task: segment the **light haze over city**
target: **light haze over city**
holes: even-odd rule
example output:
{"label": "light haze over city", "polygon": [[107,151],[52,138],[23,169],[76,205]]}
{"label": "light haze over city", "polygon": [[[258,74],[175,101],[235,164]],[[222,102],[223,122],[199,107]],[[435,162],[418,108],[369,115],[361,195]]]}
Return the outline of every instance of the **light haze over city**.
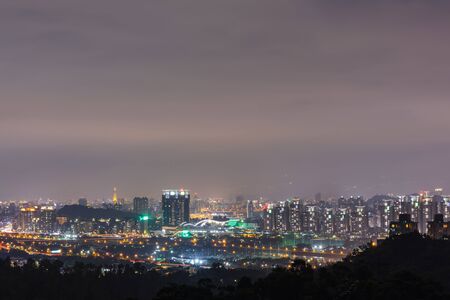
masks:
{"label": "light haze over city", "polygon": [[203,196],[234,197],[239,194],[261,196],[277,201],[296,195],[306,197],[320,191],[325,195],[362,195],[369,197],[378,193],[405,193],[438,187],[448,188],[450,110],[449,91],[450,67],[448,57],[450,42],[448,36],[450,3],[443,1],[340,1],[325,5],[323,1],[160,1],[136,1],[139,5],[123,1],[96,0],[87,2],[47,1],[32,2],[17,0],[0,4],[0,66],[0,200],[49,198],[67,201],[86,196],[91,199],[111,197],[112,187],[117,186],[122,197],[149,195],[158,198],[162,189],[186,187]]}

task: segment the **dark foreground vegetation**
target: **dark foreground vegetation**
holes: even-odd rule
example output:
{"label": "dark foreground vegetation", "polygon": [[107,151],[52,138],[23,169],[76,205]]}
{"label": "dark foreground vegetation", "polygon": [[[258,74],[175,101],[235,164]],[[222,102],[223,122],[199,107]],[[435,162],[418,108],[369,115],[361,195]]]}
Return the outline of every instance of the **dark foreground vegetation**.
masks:
{"label": "dark foreground vegetation", "polygon": [[194,300],[225,299],[278,299],[396,299],[450,299],[450,241],[429,239],[416,234],[411,234],[388,239],[377,247],[364,247],[341,262],[329,267],[314,270],[303,261],[294,261],[289,269],[276,269],[262,279],[257,277],[263,273],[239,270],[226,270],[219,266],[193,275],[183,271],[164,275],[155,271],[147,271],[141,264],[117,266],[113,272],[105,273],[101,266],[79,264],[65,269],[60,261],[41,261],[38,265],[30,259],[24,267],[11,267],[8,259],[0,262],[1,299],[173,299]]}

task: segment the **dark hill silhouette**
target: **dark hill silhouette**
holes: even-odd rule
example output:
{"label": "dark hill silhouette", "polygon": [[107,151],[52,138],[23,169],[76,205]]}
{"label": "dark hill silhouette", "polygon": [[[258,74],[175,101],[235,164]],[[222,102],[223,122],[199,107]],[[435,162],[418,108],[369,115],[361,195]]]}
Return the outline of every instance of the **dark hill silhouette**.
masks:
{"label": "dark hill silhouette", "polygon": [[450,263],[450,241],[438,240],[432,240],[416,233],[387,239],[377,247],[364,246],[342,261],[331,266],[314,270],[302,260],[295,261],[288,270],[284,269],[276,269],[268,276],[253,283],[247,279],[243,279],[234,287],[230,287],[226,290],[214,287],[206,290],[202,287],[192,287],[182,286],[163,289],[158,295],[157,300],[176,299],[189,299],[187,290],[192,289],[192,294],[197,295],[203,291],[204,298],[211,294],[216,295],[216,299],[244,299],[249,300],[256,299],[354,299],[391,299],[396,300],[450,299]]}
{"label": "dark hill silhouette", "polygon": [[[450,260],[450,241],[442,240],[431,240],[416,233],[387,239],[376,247],[365,246],[353,253],[342,262],[315,270],[304,261],[295,260],[288,269],[276,269],[266,276],[261,272],[246,270],[229,270],[216,266],[209,270],[202,270],[194,275],[184,271],[175,271],[164,275],[155,271],[147,271],[143,264],[106,266],[78,263],[71,267],[63,267],[60,261],[41,260],[38,265],[31,259],[22,267],[12,267],[9,259],[0,260],[1,299],[138,299],[177,300],[203,299],[222,300],[241,299],[250,300],[315,299],[320,300],[331,299],[344,300],[361,299],[378,300],[382,299],[403,300],[450,299],[450,277],[448,268]],[[111,270],[105,273],[104,269]]]}
{"label": "dark hill silhouette", "polygon": [[377,278],[383,278],[388,275],[403,271],[411,272],[417,274],[426,279],[431,279],[441,284],[448,290],[450,290],[450,241],[446,240],[435,240],[417,233],[411,233],[397,236],[384,240],[379,247],[365,247],[363,252],[353,256],[347,257],[342,264],[350,268],[355,271],[362,268],[368,268],[373,275]]}
{"label": "dark hill silhouette", "polygon": [[64,216],[74,218],[88,219],[97,218],[116,218],[127,219],[138,218],[138,215],[134,214],[134,213],[117,210],[112,209],[108,209],[94,208],[78,205],[66,205],[58,211],[58,216]]}

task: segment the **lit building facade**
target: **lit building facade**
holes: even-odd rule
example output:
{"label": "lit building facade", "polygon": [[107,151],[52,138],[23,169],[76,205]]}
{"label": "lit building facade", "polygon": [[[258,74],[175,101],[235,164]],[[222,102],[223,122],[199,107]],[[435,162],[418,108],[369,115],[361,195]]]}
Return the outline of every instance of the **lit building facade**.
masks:
{"label": "lit building facade", "polygon": [[400,214],[399,216],[399,220],[390,222],[389,229],[389,235],[392,236],[410,233],[417,232],[418,230],[418,226],[417,222],[412,221],[411,216],[412,215],[406,214]]}
{"label": "lit building facade", "polygon": [[163,212],[162,225],[165,226],[177,226],[182,223],[190,221],[190,195],[189,191],[185,190],[164,190],[162,196],[162,214]]}
{"label": "lit building facade", "polygon": [[334,228],[335,218],[334,209],[332,208],[325,208],[323,211],[323,221],[322,232],[326,235],[330,236],[334,234],[335,232]]}
{"label": "lit building facade", "polygon": [[441,214],[436,214],[433,221],[429,221],[427,224],[427,233],[431,238],[436,239],[448,238],[450,235],[450,222],[445,222],[444,220],[444,216]]}
{"label": "lit building facade", "polygon": [[20,209],[18,217],[18,222],[17,227],[18,231],[27,232],[35,232],[37,228],[38,215],[38,211],[37,208],[33,207],[25,207]]}
{"label": "lit building facade", "polygon": [[303,231],[309,233],[316,233],[314,234],[320,233],[320,211],[318,206],[314,205],[306,205],[304,211],[303,216]]}
{"label": "lit building facade", "polygon": [[303,206],[300,199],[296,198],[294,198],[290,201],[289,206],[289,222],[290,228],[292,232],[301,232],[302,230],[302,222],[301,218],[302,216]]}
{"label": "lit building facade", "polygon": [[51,233],[55,230],[56,218],[56,211],[54,207],[50,206],[41,206],[38,212],[37,228],[36,228],[38,232],[45,233]]}
{"label": "lit building facade", "polygon": [[419,211],[419,219],[418,224],[419,228],[419,232],[425,234],[427,231],[427,223],[433,221],[433,218],[437,211],[437,209],[432,197],[422,197],[420,202]]}
{"label": "lit building facade", "polygon": [[378,208],[379,224],[379,228],[386,232],[388,232],[390,228],[390,226],[389,228],[390,222],[397,220],[398,210],[400,208],[395,206],[396,202],[392,199],[383,199]]}
{"label": "lit building facade", "polygon": [[363,237],[367,234],[369,226],[368,223],[368,215],[366,207],[361,205],[357,205],[359,206],[355,206],[351,213],[350,224],[351,233],[356,236],[359,237]]}
{"label": "lit building facade", "polygon": [[339,236],[343,236],[347,235],[350,231],[350,208],[339,208],[336,210],[335,219],[335,234]]}

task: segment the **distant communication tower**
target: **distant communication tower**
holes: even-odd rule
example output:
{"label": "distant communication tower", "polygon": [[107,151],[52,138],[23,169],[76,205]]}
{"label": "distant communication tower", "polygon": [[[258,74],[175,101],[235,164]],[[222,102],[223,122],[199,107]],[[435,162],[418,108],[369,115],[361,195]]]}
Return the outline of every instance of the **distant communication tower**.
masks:
{"label": "distant communication tower", "polygon": [[113,189],[113,197],[112,201],[113,199],[113,204],[115,205],[119,204],[118,203],[117,188],[115,186]]}

